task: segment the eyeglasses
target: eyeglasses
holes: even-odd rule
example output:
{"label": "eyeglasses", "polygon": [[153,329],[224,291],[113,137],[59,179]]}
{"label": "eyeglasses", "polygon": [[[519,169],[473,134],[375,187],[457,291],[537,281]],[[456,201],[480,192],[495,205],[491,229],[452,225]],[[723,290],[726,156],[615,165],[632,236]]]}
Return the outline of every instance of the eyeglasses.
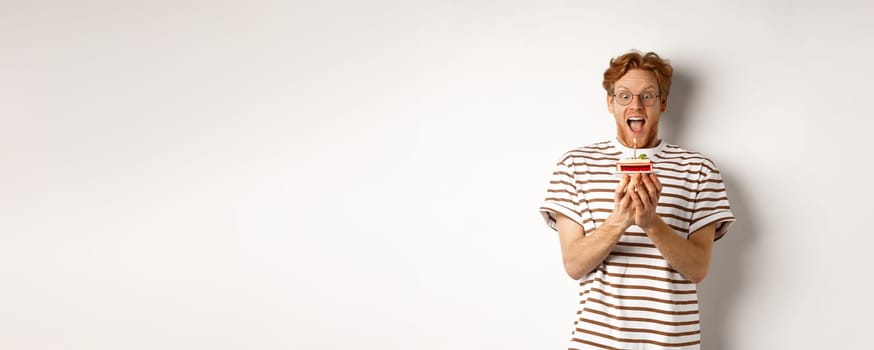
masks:
{"label": "eyeglasses", "polygon": [[618,104],[624,106],[629,105],[632,101],[634,96],[637,96],[644,106],[650,106],[654,105],[660,95],[653,92],[646,92],[639,94],[633,94],[628,91],[619,91],[619,92],[612,94]]}

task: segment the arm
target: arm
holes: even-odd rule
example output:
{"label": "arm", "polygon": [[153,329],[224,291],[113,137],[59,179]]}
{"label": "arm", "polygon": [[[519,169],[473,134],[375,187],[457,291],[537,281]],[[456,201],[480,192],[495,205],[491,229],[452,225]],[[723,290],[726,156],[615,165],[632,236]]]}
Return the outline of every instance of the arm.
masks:
{"label": "arm", "polygon": [[633,205],[635,209],[635,221],[647,234],[661,254],[672,267],[692,282],[699,283],[704,279],[709,269],[713,242],[715,234],[716,223],[709,224],[690,234],[689,240],[680,236],[655,213],[661,188],[661,184],[655,175],[651,174],[643,176],[637,175],[630,181],[629,192],[633,198]]}
{"label": "arm", "polygon": [[620,238],[625,229],[619,224],[610,224],[606,222],[586,237],[583,233],[583,228],[574,221],[561,214],[557,214],[556,218],[565,270],[572,279],[580,279],[594,269],[604,260]]}
{"label": "arm", "polygon": [[690,235],[689,239],[685,239],[679,235],[659,217],[650,226],[643,228],[654,244],[670,265],[685,277],[695,283],[701,282],[708,272],[710,263],[716,223],[709,224],[694,232]]}
{"label": "arm", "polygon": [[630,179],[625,175],[616,190],[614,200],[616,204],[613,213],[592,233],[585,235],[582,227],[575,221],[561,214],[556,213],[556,222],[560,240],[563,260],[565,269],[569,276],[574,279],[580,279],[601,264],[629,226],[633,223],[633,217],[631,196],[627,195],[625,189]]}

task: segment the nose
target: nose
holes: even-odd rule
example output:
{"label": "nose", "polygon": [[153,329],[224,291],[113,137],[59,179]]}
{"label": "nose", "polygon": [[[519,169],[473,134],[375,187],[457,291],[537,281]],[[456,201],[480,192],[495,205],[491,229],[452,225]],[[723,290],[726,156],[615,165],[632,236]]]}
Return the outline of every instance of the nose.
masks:
{"label": "nose", "polygon": [[644,106],[643,102],[640,95],[632,95],[632,99],[630,103],[629,102],[629,106],[638,109],[642,109]]}

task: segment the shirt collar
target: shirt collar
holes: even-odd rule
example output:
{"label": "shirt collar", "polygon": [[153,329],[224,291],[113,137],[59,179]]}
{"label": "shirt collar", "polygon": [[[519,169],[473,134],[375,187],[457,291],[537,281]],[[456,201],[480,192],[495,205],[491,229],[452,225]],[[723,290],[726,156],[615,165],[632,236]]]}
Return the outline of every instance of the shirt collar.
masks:
{"label": "shirt collar", "polygon": [[[636,148],[636,154],[638,157],[642,154],[645,154],[648,158],[653,159],[655,155],[661,152],[664,148],[665,144],[664,140],[660,140],[658,144],[654,147],[650,148]],[[610,141],[611,145],[622,153],[620,157],[621,159],[628,158],[634,158],[635,150],[632,148],[624,145],[615,138]]]}

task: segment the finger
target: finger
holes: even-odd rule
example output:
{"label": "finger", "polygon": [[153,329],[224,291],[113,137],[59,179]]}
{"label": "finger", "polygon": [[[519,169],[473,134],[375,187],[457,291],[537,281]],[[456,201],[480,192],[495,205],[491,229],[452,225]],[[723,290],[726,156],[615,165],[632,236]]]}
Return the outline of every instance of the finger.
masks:
{"label": "finger", "polygon": [[631,198],[631,200],[640,200],[640,192],[647,190],[640,185],[636,185],[632,184],[628,186],[628,194]]}
{"label": "finger", "polygon": [[633,174],[629,176],[629,182],[627,185],[628,187],[626,191],[628,192],[632,192],[638,189],[639,185],[639,174]]}
{"label": "finger", "polygon": [[[642,212],[644,209],[644,205],[639,195],[640,192],[633,192],[630,194],[631,200],[631,207],[637,212]],[[635,215],[637,214],[636,212]]]}
{"label": "finger", "polygon": [[663,188],[658,178],[655,174],[650,174],[650,180],[652,181],[653,189],[651,192],[651,202],[653,206],[658,206],[659,201],[661,192]]}
{"label": "finger", "polygon": [[617,191],[615,194],[614,199],[614,203],[619,203],[623,201],[626,197],[628,197],[627,193]]}
{"label": "finger", "polygon": [[642,190],[640,184],[633,180],[632,181],[628,186],[628,193],[631,194],[635,193],[641,190]]}
{"label": "finger", "polygon": [[632,201],[630,195],[623,195],[620,199],[618,197],[615,205],[614,212],[622,217],[627,217],[629,212],[631,209]]}
{"label": "finger", "polygon": [[650,205],[650,197],[651,199],[650,193],[651,189],[649,188],[653,185],[647,185],[644,183],[638,190],[634,192],[641,202],[643,208],[648,208]]}
{"label": "finger", "polygon": [[627,187],[628,181],[628,175],[623,175],[617,188],[615,192],[614,193],[614,201],[615,203],[619,203],[623,196],[626,191],[625,188]]}
{"label": "finger", "polygon": [[641,178],[641,184],[646,187],[647,191],[650,191],[656,188],[650,177],[650,175],[643,175]]}
{"label": "finger", "polygon": [[653,173],[651,173],[650,176],[651,180],[656,187],[656,190],[660,193],[661,193],[662,187],[662,185],[660,181],[657,176]]}
{"label": "finger", "polygon": [[625,194],[623,194],[621,199],[619,200],[619,204],[620,208],[624,210],[629,208],[632,203],[632,200],[631,195]]}
{"label": "finger", "polygon": [[624,191],[630,180],[630,179],[629,175],[625,174],[623,174],[618,187],[617,188],[617,192],[620,191]]}
{"label": "finger", "polygon": [[652,182],[651,178],[647,175],[642,177],[644,186],[646,187],[646,191],[648,195],[645,201],[650,202],[657,201],[658,193],[657,185]]}

